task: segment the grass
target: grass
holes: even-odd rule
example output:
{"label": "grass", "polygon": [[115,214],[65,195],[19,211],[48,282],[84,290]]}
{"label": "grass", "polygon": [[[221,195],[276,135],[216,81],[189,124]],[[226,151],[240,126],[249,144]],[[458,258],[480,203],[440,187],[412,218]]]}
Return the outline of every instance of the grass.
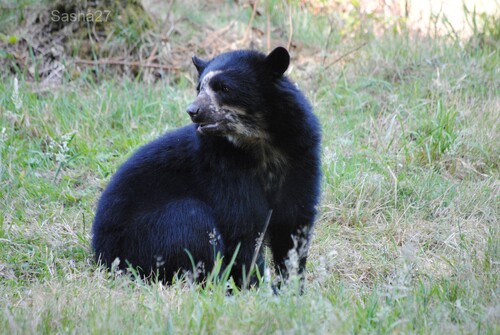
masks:
{"label": "grass", "polygon": [[[93,214],[98,196],[117,167],[139,146],[176,127],[190,122],[184,108],[194,96],[193,71],[149,85],[129,79],[95,81],[83,76],[77,80],[65,79],[65,84],[50,92],[38,93],[21,76],[7,76],[0,83],[0,333],[62,333],[97,334],[118,333],[257,334],[285,333],[350,334],[396,333],[411,334],[500,334],[500,282],[499,168],[500,54],[490,43],[468,45],[446,37],[431,38],[389,31],[376,37],[365,33],[346,36],[329,28],[327,16],[316,19],[310,12],[293,7],[293,17],[297,25],[293,42],[309,47],[293,53],[291,74],[310,99],[323,126],[323,196],[309,259],[305,295],[299,296],[293,283],[275,297],[266,281],[260,289],[225,294],[224,285],[216,284],[204,288],[179,282],[170,287],[148,285],[101,270],[93,262],[89,242]],[[235,16],[244,32],[251,13],[225,6],[225,11],[192,12],[190,20],[213,22],[213,18],[222,15],[220,22],[229,22]],[[287,31],[287,12],[272,12],[272,26]],[[325,66],[360,43],[366,41],[365,47],[331,65]],[[254,24],[265,30],[266,20],[258,17]],[[310,54],[309,46],[321,50],[319,59]]]}

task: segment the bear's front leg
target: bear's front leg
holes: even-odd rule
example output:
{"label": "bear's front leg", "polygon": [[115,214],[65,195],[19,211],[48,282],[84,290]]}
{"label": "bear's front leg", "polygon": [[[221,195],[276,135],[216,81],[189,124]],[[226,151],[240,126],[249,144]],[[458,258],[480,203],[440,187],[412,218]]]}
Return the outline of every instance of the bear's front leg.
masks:
{"label": "bear's front leg", "polygon": [[279,276],[277,284],[278,288],[289,280],[291,276],[298,276],[301,283],[301,292],[303,287],[305,276],[305,270],[312,230],[312,222],[311,224],[298,226],[294,229],[290,229],[285,233],[282,225],[275,225],[270,230],[270,245],[273,255],[274,264],[276,272]]}
{"label": "bear's front leg", "polygon": [[[257,250],[256,246],[255,239],[247,241],[241,241],[237,245],[229,246],[225,254],[231,257],[236,253],[235,259],[231,269],[231,275],[238,288],[248,288],[259,284],[257,272],[260,276],[264,276],[265,263],[261,250]],[[225,262],[229,262],[232,258],[228,258]]]}

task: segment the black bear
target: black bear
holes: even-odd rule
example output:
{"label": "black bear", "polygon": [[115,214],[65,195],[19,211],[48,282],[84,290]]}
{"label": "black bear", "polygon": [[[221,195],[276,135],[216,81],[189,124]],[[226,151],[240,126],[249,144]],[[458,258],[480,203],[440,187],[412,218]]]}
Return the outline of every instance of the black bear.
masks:
{"label": "black bear", "polygon": [[[187,109],[192,124],[168,133],[141,148],[119,168],[100,198],[92,230],[96,259],[110,267],[118,257],[120,269],[135,268],[143,278],[155,278],[168,284],[176,273],[193,270],[193,265],[203,265],[208,272],[214,264],[216,253],[220,254],[225,264],[235,256],[230,275],[240,287],[252,264],[262,273],[264,264],[263,256],[256,244],[260,236],[265,236],[265,242],[272,252],[275,269],[282,279],[288,277],[290,264],[303,276],[320,190],[320,126],[308,101],[298,88],[284,74],[289,65],[290,57],[286,48],[278,47],[266,56],[258,51],[243,50],[224,53],[207,62],[193,56],[193,62],[199,74],[196,98]],[[201,280],[207,273],[202,271]]]}

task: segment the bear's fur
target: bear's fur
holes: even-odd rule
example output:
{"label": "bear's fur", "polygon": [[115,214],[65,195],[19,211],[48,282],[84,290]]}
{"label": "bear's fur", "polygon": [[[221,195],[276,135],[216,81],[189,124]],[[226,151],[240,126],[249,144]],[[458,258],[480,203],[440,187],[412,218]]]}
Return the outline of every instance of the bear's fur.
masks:
{"label": "bear's fur", "polygon": [[[110,267],[118,257],[121,270],[132,266],[145,278],[152,277],[168,283],[176,273],[193,270],[193,265],[203,265],[206,271],[211,271],[217,252],[228,262],[239,247],[231,273],[236,283],[241,285],[250,268],[259,236],[265,232],[265,240],[272,252],[275,268],[282,277],[287,278],[289,266],[294,266],[299,274],[303,274],[320,191],[320,126],[307,100],[300,91],[284,74],[289,64],[289,55],[285,48],[278,47],[267,56],[258,52],[244,50],[224,53],[207,62],[193,56],[193,62],[199,72],[198,95],[187,111],[194,123],[168,133],[141,148],[121,166],[103,193],[99,202],[92,231],[96,259]],[[259,249],[256,265],[262,274],[263,258]],[[272,210],[270,221],[265,220]],[[200,279],[207,273],[202,270]]]}

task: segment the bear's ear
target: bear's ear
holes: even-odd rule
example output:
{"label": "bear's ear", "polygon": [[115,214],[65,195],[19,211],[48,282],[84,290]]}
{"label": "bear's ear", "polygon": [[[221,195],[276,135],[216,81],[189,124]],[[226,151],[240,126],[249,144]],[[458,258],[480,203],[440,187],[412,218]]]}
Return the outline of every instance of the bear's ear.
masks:
{"label": "bear's ear", "polygon": [[290,61],[290,56],[288,52],[285,48],[281,47],[277,47],[266,57],[265,62],[267,69],[271,72],[273,76],[277,78],[282,76],[287,69],[289,65]]}
{"label": "bear's ear", "polygon": [[195,56],[193,56],[192,59],[192,61],[195,66],[197,70],[199,75],[200,75],[207,66],[209,62],[203,60]]}

